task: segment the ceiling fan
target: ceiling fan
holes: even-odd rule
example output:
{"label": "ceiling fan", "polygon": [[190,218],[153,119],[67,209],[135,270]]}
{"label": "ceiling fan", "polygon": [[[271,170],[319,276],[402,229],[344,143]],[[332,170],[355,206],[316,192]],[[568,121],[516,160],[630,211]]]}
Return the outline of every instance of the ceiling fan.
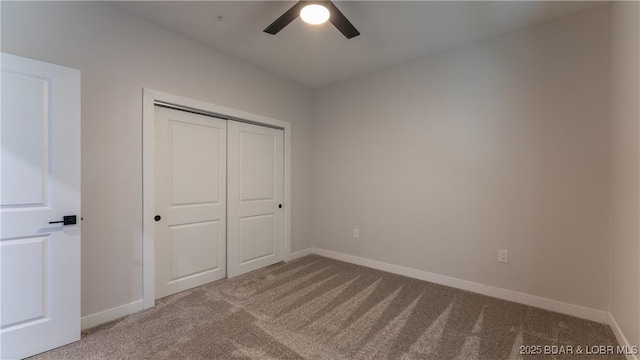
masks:
{"label": "ceiling fan", "polygon": [[[348,40],[361,34],[331,1],[314,1],[300,0],[264,30],[264,32],[274,35],[276,34],[300,15],[305,22],[312,24],[319,24],[329,20]],[[311,20],[307,20],[307,16],[311,16]],[[314,14],[313,11],[319,11]]]}

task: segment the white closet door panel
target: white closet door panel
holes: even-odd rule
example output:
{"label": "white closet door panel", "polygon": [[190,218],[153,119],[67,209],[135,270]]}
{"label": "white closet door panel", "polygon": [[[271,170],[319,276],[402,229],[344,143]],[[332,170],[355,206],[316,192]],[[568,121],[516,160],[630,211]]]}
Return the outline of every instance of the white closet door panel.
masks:
{"label": "white closet door panel", "polygon": [[155,283],[156,299],[226,277],[226,121],[220,119],[156,106],[155,121],[156,152],[155,161],[156,215],[160,216],[155,229]]}
{"label": "white closet door panel", "polygon": [[284,166],[284,134],[282,130],[231,121],[228,126],[228,276],[232,277],[276,263],[283,260],[283,241],[284,227],[283,216]]}

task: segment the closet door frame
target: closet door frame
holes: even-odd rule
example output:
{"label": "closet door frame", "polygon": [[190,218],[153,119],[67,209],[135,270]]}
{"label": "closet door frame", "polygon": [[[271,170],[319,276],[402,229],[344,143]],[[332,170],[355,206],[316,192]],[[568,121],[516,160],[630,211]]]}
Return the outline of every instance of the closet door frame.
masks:
{"label": "closet door frame", "polygon": [[288,261],[291,257],[291,205],[291,123],[222,106],[150,89],[143,88],[143,99],[142,129],[143,137],[143,159],[142,163],[143,173],[143,207],[142,212],[143,266],[143,308],[150,308],[155,306],[155,272],[154,221],[155,211],[154,170],[155,150],[154,143],[155,105],[162,105],[212,116],[224,119],[243,122],[280,129],[284,130],[284,222],[283,255],[284,261]]}

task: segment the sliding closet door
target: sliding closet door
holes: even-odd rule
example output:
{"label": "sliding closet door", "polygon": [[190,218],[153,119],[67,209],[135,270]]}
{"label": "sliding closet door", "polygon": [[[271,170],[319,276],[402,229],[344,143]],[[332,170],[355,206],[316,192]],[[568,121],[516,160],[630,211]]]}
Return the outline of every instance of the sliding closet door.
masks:
{"label": "sliding closet door", "polygon": [[155,200],[156,208],[155,221],[155,297],[159,298],[226,277],[226,120],[155,106]]}
{"label": "sliding closet door", "polygon": [[228,175],[227,179],[228,203],[228,277],[232,277],[276,263],[283,260],[283,232],[284,228],[283,215],[284,169],[283,165],[284,153],[283,130],[230,121],[228,125]]}

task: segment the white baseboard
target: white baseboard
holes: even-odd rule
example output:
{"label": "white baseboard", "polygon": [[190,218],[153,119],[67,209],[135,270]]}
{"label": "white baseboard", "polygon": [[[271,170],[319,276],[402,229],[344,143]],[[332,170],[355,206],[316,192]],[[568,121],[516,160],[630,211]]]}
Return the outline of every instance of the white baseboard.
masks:
{"label": "white baseboard", "polygon": [[509,290],[446,276],[406,267],[387,263],[347,254],[317,248],[313,248],[313,253],[322,256],[388,272],[451,287],[518,303],[577,317],[606,324],[609,324],[609,312],[598,310],[550,299]]}
{"label": "white baseboard", "polygon": [[309,255],[313,254],[314,249],[312,248],[309,248],[301,250],[294,252],[292,252],[289,256],[288,260],[287,261],[293,260]]}
{"label": "white baseboard", "polygon": [[[624,347],[631,348],[632,344],[629,343],[619,326],[617,322],[610,312],[608,315],[608,323],[620,345]],[[627,354],[626,356],[627,360],[640,360],[638,354],[633,355]],[[640,346],[640,344],[638,344],[634,346]]]}
{"label": "white baseboard", "polygon": [[[624,346],[629,344],[620,329],[617,323],[610,313],[603,311],[580,306],[550,299],[464,280],[379,261],[338,252],[315,248],[310,248],[290,253],[288,261],[314,254],[350,263],[430,282],[518,303],[602,323],[609,324],[620,344]],[[84,330],[122,317],[143,310],[143,300],[133,302],[93,314],[82,317],[80,327]],[[626,357],[631,360],[640,360],[637,356],[632,355]]]}
{"label": "white baseboard", "polygon": [[81,329],[84,330],[110,321],[115,320],[121,317],[143,310],[143,299],[109,309],[96,313],[85,316],[81,318]]}

